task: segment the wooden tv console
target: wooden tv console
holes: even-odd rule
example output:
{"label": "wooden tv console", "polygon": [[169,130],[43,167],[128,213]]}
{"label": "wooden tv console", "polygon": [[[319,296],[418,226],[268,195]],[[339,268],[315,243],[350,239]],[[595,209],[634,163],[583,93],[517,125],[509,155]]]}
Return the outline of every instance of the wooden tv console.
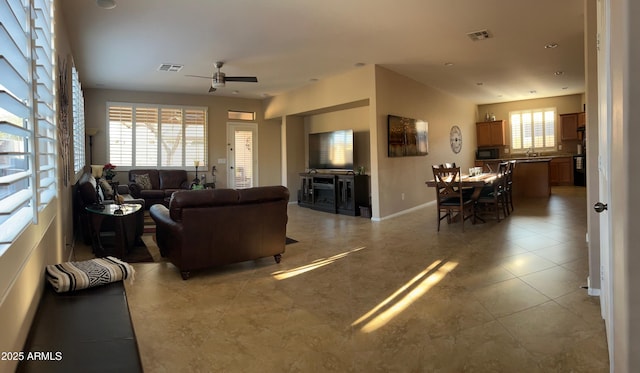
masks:
{"label": "wooden tv console", "polygon": [[307,207],[317,210],[354,216],[360,215],[360,206],[369,206],[369,184],[368,175],[358,175],[351,173],[300,173],[300,189],[298,192],[298,204],[303,207]]}

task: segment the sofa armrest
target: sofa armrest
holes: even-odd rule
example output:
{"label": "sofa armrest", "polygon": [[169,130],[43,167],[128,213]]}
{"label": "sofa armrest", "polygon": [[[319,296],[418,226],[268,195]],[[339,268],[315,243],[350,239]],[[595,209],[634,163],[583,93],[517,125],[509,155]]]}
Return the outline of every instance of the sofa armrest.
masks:
{"label": "sofa armrest", "polygon": [[123,195],[131,194],[129,186],[125,184],[121,185],[118,185],[117,190],[118,194]]}
{"label": "sofa armrest", "polygon": [[149,210],[149,214],[156,224],[156,240],[162,256],[165,257],[170,256],[172,252],[175,256],[181,249],[181,243],[183,236],[183,225],[171,219],[168,208],[160,204],[153,204]]}
{"label": "sofa armrest", "polygon": [[128,188],[130,192],[129,194],[135,198],[141,198],[140,193],[142,189],[140,185],[136,183],[129,183]]}

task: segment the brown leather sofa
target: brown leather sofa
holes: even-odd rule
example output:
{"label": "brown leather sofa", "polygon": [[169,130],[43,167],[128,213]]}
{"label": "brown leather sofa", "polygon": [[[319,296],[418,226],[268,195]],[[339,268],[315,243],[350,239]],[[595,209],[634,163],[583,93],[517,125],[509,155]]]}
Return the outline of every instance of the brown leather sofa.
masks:
{"label": "brown leather sofa", "polygon": [[266,186],[239,190],[229,189],[219,189],[184,191],[176,191],[171,198],[168,208],[157,203],[150,208],[150,214],[156,224],[156,240],[162,255],[170,260],[181,272],[183,279],[189,279],[190,271],[272,256],[278,264],[285,249],[287,214],[287,206],[289,199],[289,190],[283,186]]}
{"label": "brown leather sofa", "polygon": [[[172,193],[178,190],[188,190],[191,182],[188,179],[186,170],[139,169],[130,170],[128,175],[129,179],[129,187],[132,197],[145,199],[147,209],[154,204],[160,203],[164,203],[166,198],[170,197]],[[140,184],[136,183],[135,179],[137,175],[143,175],[148,174],[151,185],[151,189],[144,189]]]}

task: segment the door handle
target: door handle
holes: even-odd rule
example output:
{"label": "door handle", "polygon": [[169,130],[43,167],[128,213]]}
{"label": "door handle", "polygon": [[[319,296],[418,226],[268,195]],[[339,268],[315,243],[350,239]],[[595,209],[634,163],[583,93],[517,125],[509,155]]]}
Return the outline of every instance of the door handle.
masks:
{"label": "door handle", "polygon": [[608,205],[601,202],[596,202],[594,206],[594,210],[598,213],[602,213],[603,211],[608,210]]}

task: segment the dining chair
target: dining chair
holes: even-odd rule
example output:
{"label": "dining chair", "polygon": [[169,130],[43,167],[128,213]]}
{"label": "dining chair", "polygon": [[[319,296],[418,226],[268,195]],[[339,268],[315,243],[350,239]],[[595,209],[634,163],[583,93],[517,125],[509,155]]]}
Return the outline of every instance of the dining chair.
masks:
{"label": "dining chair", "polygon": [[513,203],[513,174],[515,170],[516,166],[516,160],[510,160],[507,172],[506,184],[505,188],[506,194],[507,209],[508,211],[510,207],[510,212],[513,212],[514,208]]}
{"label": "dining chair", "polygon": [[[470,196],[466,196],[461,187],[461,176],[460,167],[452,168],[443,168],[434,166],[432,167],[436,189],[437,214],[438,222],[437,229],[439,233],[441,220],[447,217],[447,222],[450,223],[453,217],[452,213],[456,212],[458,217],[460,217],[462,225],[462,230],[464,233],[464,221],[475,216],[474,203]],[[446,214],[442,215],[443,211]]]}
{"label": "dining chair", "polygon": [[482,190],[476,202],[479,206],[477,207],[484,207],[489,206],[495,210],[496,221],[500,222],[500,211],[501,209],[504,217],[508,216],[506,195],[507,169],[509,166],[509,162],[502,162],[498,165],[497,172],[497,177],[491,186]]}

